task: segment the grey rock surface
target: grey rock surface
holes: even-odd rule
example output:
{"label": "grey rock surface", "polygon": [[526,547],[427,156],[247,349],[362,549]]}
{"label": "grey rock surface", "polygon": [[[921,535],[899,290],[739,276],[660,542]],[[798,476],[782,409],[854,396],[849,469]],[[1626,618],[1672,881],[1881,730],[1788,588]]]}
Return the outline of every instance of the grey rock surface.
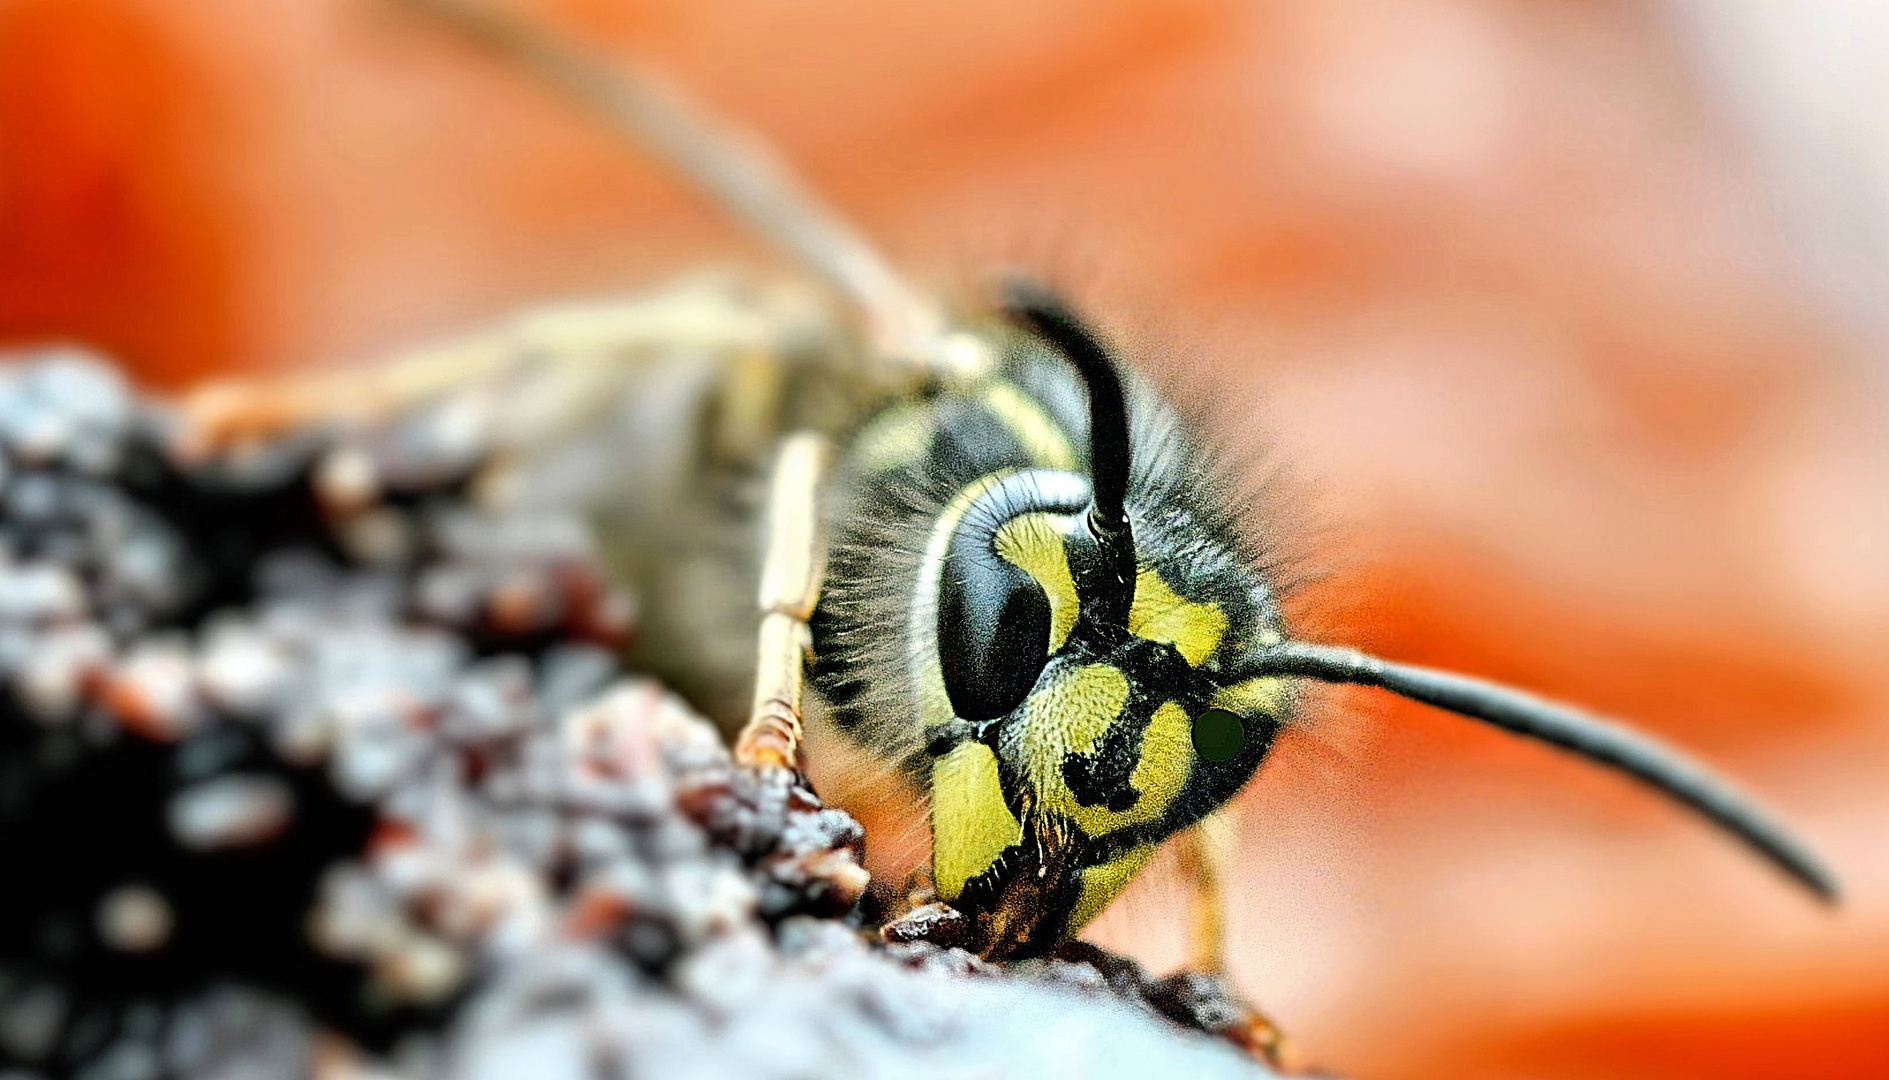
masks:
{"label": "grey rock surface", "polygon": [[1227,1041],[1182,1026],[1171,988],[1120,959],[1059,959],[1006,969],[924,943],[885,946],[855,908],[861,828],[785,773],[736,769],[716,732],[660,685],[619,668],[634,605],[606,580],[580,520],[483,508],[472,495],[482,456],[476,443],[429,438],[427,425],[366,433],[304,432],[192,462],[172,453],[165,409],[134,397],[103,360],[64,349],[0,366],[0,868],[0,1076],[152,1080],[161,1077],[640,1077],[1202,1077],[1270,1075]]}

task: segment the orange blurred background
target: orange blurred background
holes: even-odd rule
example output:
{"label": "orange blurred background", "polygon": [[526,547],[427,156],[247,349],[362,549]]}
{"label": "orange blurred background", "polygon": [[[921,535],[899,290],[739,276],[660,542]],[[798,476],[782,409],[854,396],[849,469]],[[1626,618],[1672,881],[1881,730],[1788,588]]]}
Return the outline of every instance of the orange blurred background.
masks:
{"label": "orange blurred background", "polygon": [[[717,110],[763,132],[917,276],[953,287],[1016,260],[1047,265],[1188,396],[1212,397],[1236,450],[1266,445],[1296,479],[1290,512],[1321,575],[1296,601],[1309,628],[1395,656],[1486,674],[1637,720],[1737,775],[1808,832],[1847,879],[1846,905],[1823,911],[1694,821],[1609,777],[1448,717],[1357,693],[1333,698],[1242,796],[1236,975],[1320,1065],[1361,1077],[1889,1077],[1889,382],[1879,241],[1885,172],[1835,173],[1798,151],[1845,144],[1881,99],[1767,36],[1766,2],[1510,0],[798,0],[560,0],[531,10],[609,47],[632,47]],[[507,71],[376,0],[9,0],[0,6],[0,340],[86,339],[121,357],[149,386],[174,390],[207,373],[354,361],[553,297],[624,290],[711,259],[766,257],[670,177]],[[1099,935],[1163,965],[1180,957],[1180,924],[1157,873],[1100,922]],[[1852,60],[1870,40],[1825,41]]]}

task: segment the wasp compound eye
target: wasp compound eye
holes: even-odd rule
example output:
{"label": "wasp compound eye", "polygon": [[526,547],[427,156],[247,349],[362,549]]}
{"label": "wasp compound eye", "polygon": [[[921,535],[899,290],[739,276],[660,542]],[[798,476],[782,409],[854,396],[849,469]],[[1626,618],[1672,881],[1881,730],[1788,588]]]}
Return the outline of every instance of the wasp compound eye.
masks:
{"label": "wasp compound eye", "polygon": [[1239,718],[1227,710],[1212,708],[1203,712],[1193,721],[1192,740],[1195,751],[1203,760],[1213,763],[1222,763],[1233,759],[1244,749],[1246,742],[1245,726]]}
{"label": "wasp compound eye", "polygon": [[993,555],[990,559],[956,558],[947,564],[939,605],[939,637],[944,683],[955,714],[964,720],[983,721],[1006,716],[1027,697],[1047,662],[1051,624],[1049,603],[1042,589],[1024,571]]}
{"label": "wasp compound eye", "polygon": [[1029,694],[1052,654],[1067,638],[1078,604],[1069,570],[1066,537],[1089,496],[1086,482],[1073,475],[1043,469],[1005,476],[974,494],[951,534],[939,576],[937,614],[938,652],[944,683],[955,716],[973,723],[1008,716]]}

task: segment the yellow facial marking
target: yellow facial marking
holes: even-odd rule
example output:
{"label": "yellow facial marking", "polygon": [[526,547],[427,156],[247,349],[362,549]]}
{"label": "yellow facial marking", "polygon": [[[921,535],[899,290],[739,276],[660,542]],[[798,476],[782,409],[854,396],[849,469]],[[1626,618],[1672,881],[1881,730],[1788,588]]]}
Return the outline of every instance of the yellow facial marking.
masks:
{"label": "yellow facial marking", "polygon": [[1192,771],[1195,755],[1192,743],[1192,725],[1190,717],[1180,704],[1169,701],[1156,709],[1143,736],[1139,761],[1131,776],[1132,785],[1142,794],[1139,802],[1120,816],[1119,826],[1154,819],[1161,815],[1184,786]]}
{"label": "yellow facial marking", "polygon": [[980,396],[985,407],[995,414],[1021,445],[1036,465],[1053,469],[1072,470],[1076,467],[1075,455],[1067,436],[1037,401],[1014,384],[1004,380],[994,380],[985,386]]}
{"label": "yellow facial marking", "polygon": [[1145,639],[1173,644],[1191,666],[1198,666],[1218,648],[1229,625],[1228,618],[1218,605],[1190,601],[1181,597],[1152,569],[1143,568],[1138,572],[1135,591],[1129,615],[1129,632]]}
{"label": "yellow facial marking", "polygon": [[1063,932],[1073,935],[1100,913],[1146,865],[1155,849],[1154,845],[1137,845],[1115,860],[1088,868],[1082,873],[1080,894]]}
{"label": "yellow facial marking", "polygon": [[1141,741],[1140,757],[1129,779],[1140,798],[1126,809],[1117,813],[1102,805],[1084,806],[1067,785],[1062,770],[1065,757],[1092,754],[1126,705],[1130,690],[1127,676],[1108,664],[1094,664],[1075,669],[1025,701],[1022,723],[1018,724],[1020,759],[1039,808],[1069,819],[1091,837],[1100,837],[1121,828],[1158,819],[1185,784],[1193,765],[1190,721],[1184,709],[1175,702],[1164,703],[1154,713]]}
{"label": "yellow facial marking", "polygon": [[1026,699],[1020,723],[1015,726],[1021,740],[1021,762],[1036,792],[1061,791],[1073,805],[1061,778],[1062,761],[1067,755],[1092,753],[1126,704],[1130,689],[1127,677],[1118,668],[1105,664],[1091,664],[1070,670]]}
{"label": "yellow facial marking", "polygon": [[1212,707],[1221,708],[1242,716],[1282,716],[1291,706],[1294,688],[1291,680],[1277,677],[1258,677],[1227,686],[1217,691],[1211,700]]}
{"label": "yellow facial marking", "polygon": [[1022,827],[1004,801],[996,755],[984,744],[964,741],[932,764],[933,873],[937,894],[946,901],[956,900],[969,880],[986,869],[1007,848],[1022,842]]}
{"label": "yellow facial marking", "polygon": [[1068,519],[1045,513],[1031,513],[1018,516],[1000,527],[995,538],[995,549],[1001,557],[1029,573],[1045,591],[1050,605],[1051,627],[1048,650],[1052,654],[1063,647],[1078,618],[1080,602],[1069,564],[1064,531]]}

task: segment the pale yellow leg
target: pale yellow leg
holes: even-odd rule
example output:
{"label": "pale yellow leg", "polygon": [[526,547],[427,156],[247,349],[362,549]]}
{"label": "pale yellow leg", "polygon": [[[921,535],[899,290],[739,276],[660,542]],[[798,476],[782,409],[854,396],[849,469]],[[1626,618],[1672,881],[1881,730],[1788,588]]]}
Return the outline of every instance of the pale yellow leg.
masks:
{"label": "pale yellow leg", "polygon": [[[778,377],[741,358],[762,356],[772,365],[782,336],[796,326],[825,325],[818,300],[786,287],[757,290],[740,278],[705,274],[622,299],[548,305],[528,310],[482,331],[391,356],[373,364],[208,383],[185,397],[179,449],[190,455],[210,455],[247,440],[266,439],[309,423],[373,424],[456,393],[483,387],[494,399],[494,431],[500,444],[529,443],[535,436],[559,436],[617,398],[613,391],[642,366],[658,358],[696,351],[734,355],[743,366],[741,386],[773,389]],[[733,403],[741,414],[727,418],[733,432],[747,434],[770,416],[771,395],[749,392]]]}
{"label": "pale yellow leg", "polygon": [[1193,903],[1189,966],[1192,970],[1223,975],[1226,970],[1226,899],[1225,882],[1232,865],[1234,832],[1229,810],[1222,809],[1188,830],[1183,838],[1182,867],[1190,882]]}
{"label": "pale yellow leg", "polygon": [[766,519],[766,547],[759,599],[761,614],[756,679],[750,719],[736,740],[735,759],[743,765],[799,768],[804,667],[810,646],[809,620],[817,601],[825,567],[825,551],[819,512],[819,488],[829,452],[824,438],[812,432],[798,432],[785,439],[772,475]]}

